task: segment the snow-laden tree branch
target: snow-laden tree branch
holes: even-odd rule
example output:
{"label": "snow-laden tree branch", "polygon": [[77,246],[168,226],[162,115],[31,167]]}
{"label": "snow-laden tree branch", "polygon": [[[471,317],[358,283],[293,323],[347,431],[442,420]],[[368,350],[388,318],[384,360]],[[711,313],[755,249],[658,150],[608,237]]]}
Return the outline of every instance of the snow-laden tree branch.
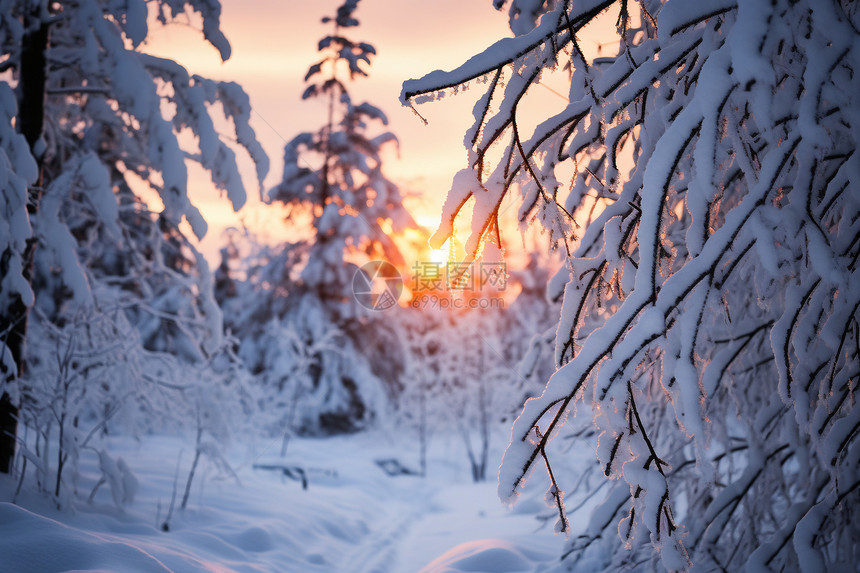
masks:
{"label": "snow-laden tree branch", "polygon": [[[454,217],[474,198],[469,250],[476,255],[486,234],[497,227],[498,208],[507,193],[520,193],[520,221],[538,221],[570,250],[555,346],[556,369],[541,396],[527,402],[515,424],[500,472],[499,496],[511,502],[573,410],[590,411],[599,434],[596,454],[612,488],[589,522],[571,541],[563,560],[569,567],[597,560],[604,567],[630,567],[659,558],[668,569],[802,568],[809,571],[851,566],[856,547],[855,521],[860,479],[860,409],[855,406],[854,389],[860,370],[860,278],[856,264],[860,253],[860,157],[857,153],[860,121],[860,40],[857,7],[850,2],[776,1],[511,2],[510,12],[515,38],[502,40],[451,72],[436,72],[404,84],[401,100],[409,106],[474,81],[487,84],[464,140],[470,152],[468,168],[455,176],[433,243],[441,244],[452,234]],[[544,75],[569,71],[569,104],[525,134],[518,117]],[[588,24],[605,28],[613,17],[620,47],[612,58],[588,58],[578,43]]]}

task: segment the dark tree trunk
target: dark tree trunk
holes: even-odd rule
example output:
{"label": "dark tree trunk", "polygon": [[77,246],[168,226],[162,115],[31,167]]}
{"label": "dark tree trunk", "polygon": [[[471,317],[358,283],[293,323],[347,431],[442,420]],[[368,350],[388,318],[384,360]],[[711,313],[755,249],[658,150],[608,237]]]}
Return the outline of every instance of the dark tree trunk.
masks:
{"label": "dark tree trunk", "polygon": [[0,432],[3,432],[0,436],[0,473],[10,473],[15,450],[17,427],[18,408],[12,403],[11,398],[8,394],[4,393],[0,399]]}
{"label": "dark tree trunk", "polygon": [[[28,208],[31,217],[37,212],[42,183],[42,150],[38,144],[43,132],[46,91],[46,52],[48,44],[48,25],[40,18],[39,7],[25,17],[26,32],[23,38],[20,66],[18,127],[28,142],[39,166],[40,176],[36,186],[29,191]],[[7,381],[23,374],[24,350],[27,329],[28,309],[18,297],[6,309],[0,308],[0,332],[6,332],[6,344],[17,367],[18,372],[0,372]],[[9,473],[15,455],[19,409],[5,392],[0,399],[0,473]],[[24,254],[27,263],[24,268],[25,278],[31,280],[33,250],[36,242],[30,241]],[[9,253],[3,253],[0,267],[4,267]]]}
{"label": "dark tree trunk", "polygon": [[[28,18],[29,22],[25,23],[27,30],[22,40],[22,47],[20,67],[20,79],[19,88],[20,92],[19,109],[20,130],[27,140],[32,150],[37,151],[34,147],[41,136],[43,131],[46,90],[46,52],[48,44],[48,25],[40,19],[38,11]],[[41,154],[34,153],[34,157],[41,163]]]}

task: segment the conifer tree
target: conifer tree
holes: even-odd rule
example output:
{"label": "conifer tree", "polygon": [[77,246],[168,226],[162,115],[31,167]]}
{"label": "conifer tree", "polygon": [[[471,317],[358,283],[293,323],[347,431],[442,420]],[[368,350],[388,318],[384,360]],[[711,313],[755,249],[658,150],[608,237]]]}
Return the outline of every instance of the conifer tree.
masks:
{"label": "conifer tree", "polygon": [[361,265],[378,259],[402,267],[402,257],[392,236],[414,224],[404,207],[398,187],[383,174],[383,146],[398,143],[392,132],[374,132],[373,124],[387,126],[387,116],[373,104],[353,102],[348,83],[367,76],[375,48],[370,44],[351,39],[345,34],[360,25],[355,15],[359,0],[348,0],[338,7],[336,14],[321,20],[333,30],[318,42],[321,59],[308,68],[303,98],[325,101],[325,119],[318,131],[299,134],[285,146],[283,178],[268,194],[270,200],[287,205],[293,224],[311,221],[307,239],[276,246],[257,246],[246,271],[250,304],[242,317],[252,315],[263,322],[241,319],[229,324],[242,340],[241,354],[253,371],[267,380],[263,383],[284,392],[285,403],[295,399],[304,400],[296,426],[304,432],[330,432],[354,430],[370,419],[383,402],[403,367],[402,347],[381,314],[362,307],[353,294],[353,283]]}

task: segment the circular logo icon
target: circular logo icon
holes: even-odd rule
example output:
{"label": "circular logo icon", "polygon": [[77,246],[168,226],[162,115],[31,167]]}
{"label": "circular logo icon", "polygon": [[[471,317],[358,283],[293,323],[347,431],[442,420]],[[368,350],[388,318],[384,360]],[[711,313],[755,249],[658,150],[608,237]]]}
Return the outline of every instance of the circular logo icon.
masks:
{"label": "circular logo icon", "polygon": [[403,288],[402,278],[396,267],[385,261],[377,261],[367,262],[357,270],[354,276],[352,286],[355,300],[362,306],[370,310],[386,310],[396,305]]}

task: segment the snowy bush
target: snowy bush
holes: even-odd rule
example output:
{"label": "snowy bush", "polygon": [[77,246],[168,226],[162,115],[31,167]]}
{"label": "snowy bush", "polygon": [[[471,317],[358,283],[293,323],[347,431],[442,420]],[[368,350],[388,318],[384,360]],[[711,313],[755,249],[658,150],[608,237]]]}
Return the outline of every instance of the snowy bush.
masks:
{"label": "snowy bush", "polygon": [[[31,342],[28,346],[29,356],[27,374],[21,385],[20,406],[20,421],[24,432],[22,448],[33,448],[31,455],[24,454],[20,471],[22,480],[27,472],[27,461],[33,461],[34,481],[38,488],[50,493],[62,506],[77,489],[77,463],[85,448],[97,452],[100,458],[109,459],[107,452],[97,449],[103,436],[108,433],[112,421],[122,420],[127,428],[134,427],[135,409],[129,405],[145,397],[149,390],[145,378],[139,337],[120,309],[114,308],[112,312],[100,313],[81,311],[61,327],[48,320],[40,311],[30,321]],[[32,439],[26,440],[31,431],[34,435]]]}
{"label": "snowy bush", "polygon": [[415,429],[419,442],[419,461],[422,475],[426,473],[426,451],[430,438],[437,433],[456,433],[462,440],[473,482],[485,481],[492,470],[489,466],[490,438],[511,421],[532,389],[530,384],[517,368],[531,347],[530,336],[535,331],[534,324],[516,324],[520,308],[516,309],[472,309],[464,311],[444,309],[405,310],[400,317],[403,335],[407,342],[408,359],[403,386],[396,399],[395,425]]}
{"label": "snowy bush", "polygon": [[[858,136],[860,80],[859,19],[855,2],[806,0],[606,1],[511,1],[512,38],[503,39],[451,72],[437,71],[404,84],[402,102],[420,102],[469,83],[487,83],[465,138],[470,164],[455,178],[434,243],[441,244],[453,231],[453,219],[469,197],[474,201],[468,250],[474,254],[495,222],[505,194],[520,191],[522,221],[539,220],[568,256],[569,263],[550,284],[566,286],[556,336],[555,371],[541,396],[527,402],[517,421],[500,472],[499,496],[510,502],[537,464],[552,468],[547,446],[576,408],[591,412],[598,433],[597,458],[612,487],[585,527],[577,528],[561,563],[567,569],[654,567],[711,570],[831,570],[855,568],[860,447],[856,439],[860,414],[853,395],[860,357],[858,342],[860,224]],[[568,74],[568,101],[526,134],[520,118],[532,94],[553,74]],[[580,49],[582,34],[610,29],[613,22],[619,44],[613,57],[593,58]],[[555,497],[563,520],[562,496]]]}
{"label": "snowy bush", "polygon": [[140,437],[156,431],[196,432],[196,457],[203,453],[216,462],[216,467],[223,466],[220,452],[229,442],[232,432],[254,408],[254,401],[239,362],[224,349],[214,352],[210,360],[199,364],[187,363],[171,354],[146,350],[140,332],[132,325],[122,305],[84,307],[59,326],[38,309],[30,317],[27,372],[20,385],[19,413],[21,437],[20,483],[28,476],[37,489],[51,495],[63,507],[79,492],[78,461],[87,451],[98,456],[102,477],[90,494],[91,502],[102,483],[107,483],[117,507],[132,502],[134,477],[125,462],[113,458],[107,448],[106,437],[120,434]]}

